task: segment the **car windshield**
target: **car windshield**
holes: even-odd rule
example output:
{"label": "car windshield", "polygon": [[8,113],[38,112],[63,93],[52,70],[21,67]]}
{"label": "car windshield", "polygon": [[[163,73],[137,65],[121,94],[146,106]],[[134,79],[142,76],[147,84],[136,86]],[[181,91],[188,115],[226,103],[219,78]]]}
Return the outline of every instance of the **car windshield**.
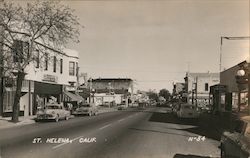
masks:
{"label": "car windshield", "polygon": [[59,106],[54,105],[50,105],[50,106],[45,107],[48,109],[59,109]]}
{"label": "car windshield", "polygon": [[80,105],[80,107],[90,107],[90,105],[88,104],[84,104]]}
{"label": "car windshield", "polygon": [[195,107],[194,106],[186,105],[182,107],[185,109],[195,109]]}

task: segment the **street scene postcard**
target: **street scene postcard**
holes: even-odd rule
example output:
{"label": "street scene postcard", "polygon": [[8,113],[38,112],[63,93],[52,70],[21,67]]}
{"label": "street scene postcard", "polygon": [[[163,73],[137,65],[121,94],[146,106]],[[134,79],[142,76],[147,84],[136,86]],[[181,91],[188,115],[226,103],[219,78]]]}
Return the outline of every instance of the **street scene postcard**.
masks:
{"label": "street scene postcard", "polygon": [[250,158],[250,30],[250,0],[245,0],[0,0],[0,158],[161,158]]}

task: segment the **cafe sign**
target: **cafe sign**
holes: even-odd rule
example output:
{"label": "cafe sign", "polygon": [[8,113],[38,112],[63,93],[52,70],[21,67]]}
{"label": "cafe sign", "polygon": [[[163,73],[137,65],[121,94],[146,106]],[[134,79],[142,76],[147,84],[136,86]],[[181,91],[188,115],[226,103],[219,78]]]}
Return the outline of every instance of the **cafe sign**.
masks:
{"label": "cafe sign", "polygon": [[55,76],[54,75],[44,74],[42,81],[43,79],[43,81],[52,82],[56,83],[58,80],[59,79]]}

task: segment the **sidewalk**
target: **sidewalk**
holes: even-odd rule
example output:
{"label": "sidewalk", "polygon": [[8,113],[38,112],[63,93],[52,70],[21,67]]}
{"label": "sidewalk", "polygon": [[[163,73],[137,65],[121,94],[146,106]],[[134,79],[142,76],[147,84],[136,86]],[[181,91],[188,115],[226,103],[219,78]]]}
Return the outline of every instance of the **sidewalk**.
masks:
{"label": "sidewalk", "polygon": [[35,122],[34,118],[37,116],[31,116],[23,117],[25,116],[21,116],[19,117],[19,121],[20,122],[16,123],[11,122],[11,117],[0,117],[0,129],[12,127],[25,125],[35,123]]}
{"label": "sidewalk", "polygon": [[[0,129],[3,129],[13,127],[25,125],[36,123],[35,122],[34,118],[35,120],[36,115],[32,116],[25,116],[27,117],[21,116],[19,117],[19,121],[20,122],[16,123],[11,122],[11,117],[1,117],[0,115]],[[117,111],[117,108],[115,107],[110,108],[108,107],[98,107],[98,113],[105,113],[110,112]],[[73,114],[71,118],[74,118]]]}

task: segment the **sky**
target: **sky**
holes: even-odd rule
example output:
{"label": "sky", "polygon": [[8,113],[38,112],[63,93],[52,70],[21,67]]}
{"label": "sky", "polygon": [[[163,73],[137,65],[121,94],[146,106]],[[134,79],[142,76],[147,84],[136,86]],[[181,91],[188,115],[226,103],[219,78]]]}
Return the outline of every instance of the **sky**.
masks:
{"label": "sky", "polygon": [[[65,5],[69,5],[75,12],[84,28],[80,30],[80,42],[69,44],[69,48],[77,50],[80,58],[79,62],[80,72],[88,73],[88,77],[97,78],[104,78],[108,77],[117,78],[121,78],[126,77],[135,80],[137,89],[146,90],[158,90],[165,88],[172,92],[173,82],[184,82],[185,73],[188,71],[193,72],[219,72],[220,66],[220,36],[249,36],[249,0],[142,0],[138,1],[128,0],[114,0],[106,1],[102,0],[88,1],[72,0],[74,1],[62,1]],[[222,57],[221,64],[223,69],[234,65],[243,60],[247,59],[249,55],[249,40],[228,40],[224,39],[221,51]]]}

